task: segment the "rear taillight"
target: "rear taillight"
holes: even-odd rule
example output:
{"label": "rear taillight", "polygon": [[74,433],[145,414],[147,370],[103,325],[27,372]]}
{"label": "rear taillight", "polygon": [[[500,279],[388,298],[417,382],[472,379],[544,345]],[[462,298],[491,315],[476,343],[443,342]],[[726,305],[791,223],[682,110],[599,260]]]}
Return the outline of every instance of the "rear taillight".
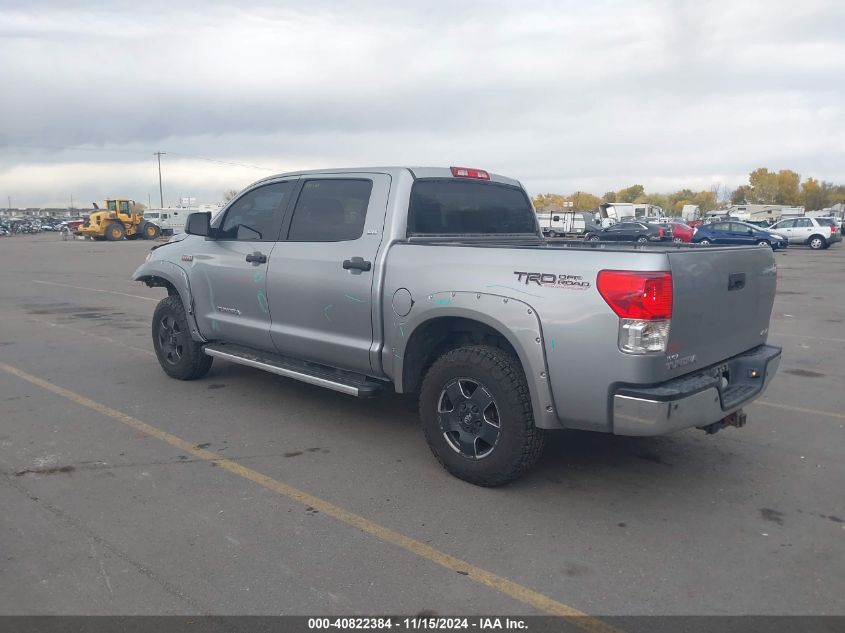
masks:
{"label": "rear taillight", "polygon": [[639,354],[654,352],[665,352],[668,339],[673,307],[673,289],[671,272],[648,272],[605,270],[598,273],[597,284],[598,291],[620,320],[618,343],[621,350],[626,353]]}
{"label": "rear taillight", "polygon": [[490,180],[490,176],[488,172],[483,170],[471,168],[459,167],[450,167],[451,172],[454,177],[470,178]]}

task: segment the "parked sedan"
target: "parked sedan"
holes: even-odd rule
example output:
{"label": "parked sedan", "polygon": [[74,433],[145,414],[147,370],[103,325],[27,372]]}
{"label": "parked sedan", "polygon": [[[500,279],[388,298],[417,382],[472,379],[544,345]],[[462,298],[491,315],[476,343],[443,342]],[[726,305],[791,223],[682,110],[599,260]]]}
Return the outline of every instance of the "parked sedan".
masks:
{"label": "parked sedan", "polygon": [[694,232],[693,228],[683,221],[671,219],[666,219],[652,222],[650,223],[659,226],[667,227],[672,230],[673,241],[677,243],[682,242],[686,243],[691,242]]}
{"label": "parked sedan", "polygon": [[798,218],[784,219],[771,227],[772,230],[784,235],[790,244],[804,244],[809,245],[811,249],[817,250],[826,248],[831,244],[842,240],[842,236],[836,227],[834,219],[823,217],[818,218],[808,217],[800,217]]}
{"label": "parked sedan", "polygon": [[786,248],[787,240],[783,235],[742,222],[734,221],[723,221],[698,226],[692,240],[695,243],[706,245],[714,244],[721,245],[755,245],[770,247],[774,249]]}
{"label": "parked sedan", "polygon": [[622,222],[600,230],[585,233],[585,240],[594,242],[602,241],[646,243],[656,241],[671,241],[673,237],[671,228],[666,226],[648,224],[643,222]]}

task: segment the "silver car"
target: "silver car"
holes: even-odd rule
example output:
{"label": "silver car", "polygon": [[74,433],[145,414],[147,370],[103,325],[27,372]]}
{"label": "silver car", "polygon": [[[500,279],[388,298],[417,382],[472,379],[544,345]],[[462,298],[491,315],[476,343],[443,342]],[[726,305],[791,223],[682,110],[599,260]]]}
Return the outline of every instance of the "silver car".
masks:
{"label": "silver car", "polygon": [[842,237],[832,218],[801,217],[782,220],[769,228],[771,232],[776,232],[786,237],[790,245],[797,244],[805,244],[816,250],[828,248],[833,243],[841,241]]}

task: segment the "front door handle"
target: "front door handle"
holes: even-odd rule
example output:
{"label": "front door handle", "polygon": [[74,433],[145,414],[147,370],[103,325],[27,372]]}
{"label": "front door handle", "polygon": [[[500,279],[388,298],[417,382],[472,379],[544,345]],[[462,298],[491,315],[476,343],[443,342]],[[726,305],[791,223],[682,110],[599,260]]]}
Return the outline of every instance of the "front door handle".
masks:
{"label": "front door handle", "polygon": [[259,251],[256,251],[251,254],[247,254],[245,258],[247,262],[255,264],[262,264],[267,262],[267,256]]}
{"label": "front door handle", "polygon": [[344,270],[352,270],[367,271],[371,270],[372,265],[370,261],[366,261],[361,257],[351,257],[353,258],[344,261],[342,266]]}

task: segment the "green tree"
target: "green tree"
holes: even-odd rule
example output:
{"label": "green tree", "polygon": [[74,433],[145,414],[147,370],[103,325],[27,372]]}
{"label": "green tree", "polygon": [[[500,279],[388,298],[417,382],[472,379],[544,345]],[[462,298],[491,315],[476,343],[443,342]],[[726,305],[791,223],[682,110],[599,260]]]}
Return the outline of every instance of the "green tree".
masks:
{"label": "green tree", "polygon": [[750,185],[741,185],[734,190],[731,194],[730,199],[731,204],[748,204],[753,198],[753,191]]}
{"label": "green tree", "polygon": [[616,195],[616,202],[627,203],[633,203],[636,199],[644,194],[644,186],[636,184],[619,191]]}
{"label": "green tree", "polygon": [[605,193],[602,197],[602,201],[609,203],[613,203],[617,201],[616,197],[616,193],[614,191],[610,191]]}
{"label": "green tree", "polygon": [[573,204],[572,209],[576,211],[591,211],[597,208],[601,204],[602,200],[593,194],[586,192],[577,191],[569,197]]}

